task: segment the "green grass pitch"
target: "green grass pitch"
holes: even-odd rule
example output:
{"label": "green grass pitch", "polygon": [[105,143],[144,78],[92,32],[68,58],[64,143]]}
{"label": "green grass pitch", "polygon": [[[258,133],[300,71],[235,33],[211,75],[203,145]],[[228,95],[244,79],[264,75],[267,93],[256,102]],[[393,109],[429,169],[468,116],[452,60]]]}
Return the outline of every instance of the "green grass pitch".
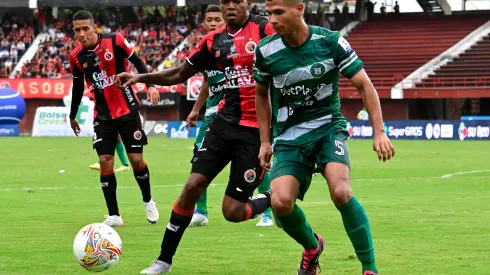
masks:
{"label": "green grass pitch", "polygon": [[[430,141],[394,141],[397,151],[395,159],[387,163],[380,163],[372,149],[372,140],[350,140],[349,145],[352,167],[352,186],[354,193],[368,213],[374,237],[376,255],[381,274],[489,274],[490,182],[489,142]],[[35,274],[89,274],[76,263],[72,253],[72,242],[77,232],[86,224],[103,221],[106,210],[97,172],[88,168],[96,159],[96,153],[92,150],[90,138],[21,138],[1,138],[0,179],[0,274],[16,275]],[[221,213],[221,201],[229,173],[226,169],[209,189],[210,225],[200,228],[188,228],[175,257],[172,274],[295,274],[302,252],[302,248],[278,228],[256,228],[257,219],[239,224],[226,223]],[[152,225],[147,223],[139,189],[131,172],[117,172],[119,206],[126,226],[117,229],[123,241],[123,255],[117,266],[103,274],[137,274],[157,257],[162,237],[172,206],[189,174],[193,140],[174,140],[154,136],[145,149],[145,157],[151,172],[152,193],[162,215],[158,224]],[[317,174],[301,206],[314,230],[325,237],[327,246],[320,260],[323,274],[361,274],[359,262],[353,256],[353,249],[344,231],[340,215],[330,200],[327,186],[322,177]]]}

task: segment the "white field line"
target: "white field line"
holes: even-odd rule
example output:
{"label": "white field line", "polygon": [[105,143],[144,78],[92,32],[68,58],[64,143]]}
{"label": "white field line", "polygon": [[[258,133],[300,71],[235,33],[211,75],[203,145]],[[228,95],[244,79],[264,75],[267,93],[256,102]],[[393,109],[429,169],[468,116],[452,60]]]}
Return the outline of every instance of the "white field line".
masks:
{"label": "white field line", "polygon": [[[450,174],[445,174],[441,176],[419,177],[405,177],[397,178],[359,179],[352,179],[351,182],[381,182],[401,180],[439,179],[450,178],[456,176],[477,173],[486,173],[490,172],[490,170],[476,170],[472,171],[459,172]],[[0,188],[0,192],[5,191],[18,191],[41,190],[57,190],[90,189],[98,189],[101,187],[95,186],[86,187],[74,186],[66,186],[64,187],[35,187],[13,188]],[[183,187],[183,184],[176,184],[172,185],[152,185],[151,188],[170,188]],[[139,188],[138,186],[118,186],[117,189],[134,189]],[[225,186],[228,184],[210,184],[210,187]],[[313,182],[324,182],[323,178],[319,175],[317,175],[323,179],[321,180],[313,180]]]}

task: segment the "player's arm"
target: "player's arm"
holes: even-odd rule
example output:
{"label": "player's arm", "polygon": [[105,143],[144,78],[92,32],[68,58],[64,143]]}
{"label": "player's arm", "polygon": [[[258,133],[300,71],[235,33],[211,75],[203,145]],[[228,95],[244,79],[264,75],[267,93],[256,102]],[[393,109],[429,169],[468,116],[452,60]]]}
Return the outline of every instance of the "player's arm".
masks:
{"label": "player's arm", "polygon": [[269,86],[271,81],[271,77],[267,70],[260,48],[257,47],[254,58],[253,70],[253,74],[256,84],[255,88],[256,92],[255,103],[257,118],[259,126],[261,145],[259,156],[261,166],[268,171],[270,170],[270,160],[272,155],[271,136],[271,124],[272,112],[270,99]]}
{"label": "player's arm", "polygon": [[[116,32],[116,45],[121,51],[124,55],[125,58],[133,64],[139,73],[150,73],[146,65],[143,61],[135,51],[129,42],[124,38],[122,34]],[[147,84],[147,96],[149,101],[153,104],[158,104],[160,99],[160,95],[153,84]]]}
{"label": "player's arm", "polygon": [[117,85],[125,88],[133,84],[138,83],[155,84],[163,86],[168,86],[183,83],[198,72],[203,72],[208,69],[212,68],[213,64],[216,64],[215,58],[213,57],[208,48],[208,44],[210,44],[211,38],[210,36],[205,36],[200,42],[197,47],[189,56],[186,61],[177,67],[172,68],[153,73],[150,73],[133,75],[125,73],[119,74],[116,81]]}
{"label": "player's arm", "polygon": [[346,40],[338,34],[338,39],[336,45],[336,56],[334,60],[336,65],[344,76],[350,79],[351,83],[355,86],[360,93],[369,116],[373,127],[373,150],[377,152],[379,160],[385,161],[390,159],[395,155],[395,151],[384,130],[384,126],[379,98],[376,90],[366,73],[362,62]]}
{"label": "player's arm", "polygon": [[361,95],[362,99],[370,118],[373,128],[374,133],[384,133],[384,126],[382,114],[382,110],[380,105],[380,101],[376,90],[370,79],[364,69],[362,69],[349,80],[353,85],[358,90]]}
{"label": "player's arm", "polygon": [[73,81],[72,96],[69,116],[70,120],[70,125],[74,132],[77,137],[80,132],[80,128],[77,119],[76,121],[76,116],[83,96],[84,90],[84,75],[82,71],[78,67],[73,57],[70,54],[70,64],[71,70],[73,77]]}
{"label": "player's arm", "polygon": [[189,126],[194,127],[196,127],[197,119],[199,115],[199,112],[206,102],[206,101],[209,96],[209,89],[208,85],[207,76],[208,75],[204,74],[204,79],[201,87],[200,88],[199,94],[197,99],[193,107],[186,120],[186,127],[189,131]]}
{"label": "player's arm", "polygon": [[201,87],[199,93],[198,97],[193,107],[192,111],[197,111],[198,113],[205,104],[209,96],[209,90],[207,76],[208,75],[204,74],[204,79]]}

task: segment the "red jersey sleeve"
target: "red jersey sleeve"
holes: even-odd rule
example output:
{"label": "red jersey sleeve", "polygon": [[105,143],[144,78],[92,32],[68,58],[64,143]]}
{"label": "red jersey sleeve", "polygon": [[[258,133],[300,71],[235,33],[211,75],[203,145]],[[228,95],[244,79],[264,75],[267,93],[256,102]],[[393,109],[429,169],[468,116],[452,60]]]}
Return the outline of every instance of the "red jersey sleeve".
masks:
{"label": "red jersey sleeve", "polygon": [[266,21],[264,21],[260,23],[259,32],[260,38],[262,39],[266,37],[275,33],[275,31],[272,26],[270,22]]}
{"label": "red jersey sleeve", "polygon": [[201,72],[203,72],[206,70],[215,68],[212,66],[216,64],[215,57],[212,55],[210,47],[212,44],[214,35],[212,34],[215,32],[211,32],[211,33],[202,38],[197,47],[197,48],[192,51],[188,56],[186,60],[193,67]]}
{"label": "red jersey sleeve", "polygon": [[74,53],[76,50],[70,54],[69,57],[71,73],[75,79],[76,78],[83,77],[84,73],[83,72],[80,68],[78,63],[77,60],[76,54],[74,54]]}
{"label": "red jersey sleeve", "polygon": [[132,56],[134,52],[134,50],[130,43],[127,41],[121,33],[116,33],[116,45],[120,48],[122,49],[126,56],[124,57],[127,58],[128,58]]}

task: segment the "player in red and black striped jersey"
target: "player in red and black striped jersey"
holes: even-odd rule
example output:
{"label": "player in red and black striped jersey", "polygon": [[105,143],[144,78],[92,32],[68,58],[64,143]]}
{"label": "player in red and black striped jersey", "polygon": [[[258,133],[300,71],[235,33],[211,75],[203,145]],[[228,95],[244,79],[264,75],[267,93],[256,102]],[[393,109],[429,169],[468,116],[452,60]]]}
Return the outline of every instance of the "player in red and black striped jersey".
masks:
{"label": "player in red and black striped jersey", "polygon": [[125,73],[118,75],[117,83],[123,88],[139,82],[156,84],[166,86],[182,83],[198,72],[219,70],[225,74],[226,84],[224,95],[225,103],[216,116],[210,123],[202,144],[195,156],[192,166],[192,170],[182,193],[175,203],[163,240],[161,253],[157,261],[150,267],[142,271],[142,274],[160,274],[170,271],[172,260],[183,233],[190,223],[194,210],[194,206],[202,192],[222,169],[231,162],[230,178],[223,201],[222,210],[226,220],[233,222],[241,222],[257,216],[270,207],[270,193],[266,192],[251,198],[259,183],[263,173],[258,158],[260,147],[260,139],[255,109],[255,82],[252,72],[254,51],[261,39],[273,33],[273,29],[265,18],[249,14],[252,0],[220,0],[220,7],[227,25],[209,33],[201,40],[196,50],[191,53],[186,62],[177,67],[155,73],[133,75]]}
{"label": "player in red and black striped jersey", "polygon": [[[102,34],[97,34],[93,16],[88,11],[78,11],[73,18],[74,32],[80,45],[70,53],[70,63],[73,76],[73,85],[70,118],[71,127],[77,136],[80,130],[78,122],[75,118],[84,92],[84,82],[92,86],[91,93],[95,102],[94,117],[94,130],[93,145],[99,155],[100,169],[100,180],[109,214],[104,222],[111,226],[123,226],[123,221],[119,213],[116,194],[117,182],[114,173],[114,155],[117,141],[119,135],[124,144],[133,169],[135,178],[141,190],[148,221],[155,224],[160,216],[151,196],[149,170],[143,158],[143,146],[147,144],[147,140],[139,114],[140,101],[130,86],[122,90],[115,85],[116,75],[127,70],[127,59],[142,73],[148,73],[146,65],[134,51],[126,39],[120,33]],[[152,86],[148,84],[148,94],[151,102],[159,101],[159,92]]]}

